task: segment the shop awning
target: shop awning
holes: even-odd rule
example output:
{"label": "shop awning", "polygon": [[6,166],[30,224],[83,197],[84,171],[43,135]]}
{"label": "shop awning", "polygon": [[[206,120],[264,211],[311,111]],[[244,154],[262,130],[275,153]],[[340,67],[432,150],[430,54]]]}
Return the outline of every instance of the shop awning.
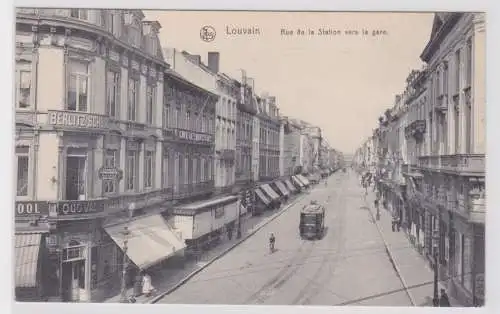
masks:
{"label": "shop awning", "polygon": [[276,181],[275,183],[276,185],[283,195],[288,196],[290,193],[285,186],[281,181]]}
{"label": "shop awning", "polygon": [[269,184],[264,184],[259,187],[273,200],[276,200],[280,198],[280,196],[271,188]]}
{"label": "shop awning", "polygon": [[256,190],[255,188],[255,191],[258,197],[265,205],[269,205],[270,203],[270,201],[264,194],[261,190],[257,188]]}
{"label": "shop awning", "polygon": [[285,183],[287,188],[291,191],[296,191],[296,189],[290,181],[289,179],[285,180],[284,183]]}
{"label": "shop awning", "polygon": [[[127,255],[134,263],[138,268],[147,268],[156,264],[166,259],[186,247],[185,243],[181,240],[167,224],[163,217],[159,214],[135,219],[129,222],[104,228],[116,244],[122,249],[126,238],[127,240]],[[123,232],[126,225],[129,231],[128,237]]]}
{"label": "shop awning", "polygon": [[310,185],[310,184],[309,180],[302,175],[298,174],[300,175],[295,176],[306,186]]}
{"label": "shop awning", "polygon": [[206,200],[190,203],[179,206],[176,207],[173,212],[174,214],[183,215],[195,215],[198,213],[203,212],[209,210],[214,207],[223,206],[234,203],[238,201],[238,197],[233,195],[230,196],[216,197]]}
{"label": "shop awning", "polygon": [[305,187],[304,183],[301,182],[297,177],[298,176],[292,176],[292,180],[301,187]]}
{"label": "shop awning", "polygon": [[40,249],[42,234],[40,233],[22,233],[20,234],[15,234],[15,285],[19,288],[32,288],[37,286],[37,281],[38,261]]}

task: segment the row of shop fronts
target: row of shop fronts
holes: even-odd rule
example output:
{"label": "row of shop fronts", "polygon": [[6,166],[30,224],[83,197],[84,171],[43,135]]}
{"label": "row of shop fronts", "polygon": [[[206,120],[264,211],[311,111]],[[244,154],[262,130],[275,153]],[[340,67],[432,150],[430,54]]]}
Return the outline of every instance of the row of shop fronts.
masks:
{"label": "row of shop fronts", "polygon": [[439,280],[447,289],[449,294],[467,306],[484,306],[485,272],[485,233],[484,222],[473,218],[474,205],[472,200],[477,192],[468,182],[477,182],[476,178],[472,179],[466,177],[438,174],[442,177],[447,176],[447,180],[461,188],[453,189],[433,188],[437,186],[426,182],[437,182],[436,174],[415,172],[408,171],[405,175],[405,182],[397,182],[390,180],[379,180],[377,188],[381,197],[382,205],[398,218],[403,231],[407,234],[410,242],[420,254],[427,259],[432,269],[437,258]]}
{"label": "row of shop fronts", "polygon": [[[261,215],[264,211],[277,209],[303,190],[309,188],[311,184],[304,175],[297,175],[287,178],[282,178],[260,184],[241,191],[239,195],[221,195],[188,203],[174,203],[167,197],[158,197],[155,203],[142,204],[124,199],[111,201],[107,199],[90,201],[73,200],[48,202],[21,201],[16,203],[15,266],[16,297],[17,301],[99,302],[120,293],[123,276],[123,265],[128,264],[125,281],[128,286],[132,286],[139,271],[165,267],[175,267],[211,248],[222,241],[235,237],[242,217],[249,215]],[[123,209],[111,217],[105,213],[118,206]],[[125,264],[124,251],[129,262]]]}

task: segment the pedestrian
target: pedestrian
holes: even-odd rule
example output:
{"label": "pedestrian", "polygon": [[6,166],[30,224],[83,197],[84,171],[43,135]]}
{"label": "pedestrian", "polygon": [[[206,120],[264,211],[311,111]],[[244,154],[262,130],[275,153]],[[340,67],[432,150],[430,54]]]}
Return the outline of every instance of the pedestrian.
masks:
{"label": "pedestrian", "polygon": [[144,271],[143,274],[142,287],[142,291],[145,296],[148,297],[153,293],[155,289],[153,286],[151,281],[151,277],[148,273]]}
{"label": "pedestrian", "polygon": [[392,220],[392,231],[395,232],[396,230],[396,228],[398,224],[399,219],[398,219],[396,211],[393,211]]}
{"label": "pedestrian", "polygon": [[451,307],[451,306],[448,295],[447,294],[445,290],[446,289],[441,289],[441,295],[439,301],[439,306],[442,307]]}

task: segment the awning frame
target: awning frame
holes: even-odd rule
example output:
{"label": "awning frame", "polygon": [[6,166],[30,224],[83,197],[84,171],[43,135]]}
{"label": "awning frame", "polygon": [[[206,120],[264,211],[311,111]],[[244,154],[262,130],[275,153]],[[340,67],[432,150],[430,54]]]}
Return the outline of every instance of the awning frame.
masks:
{"label": "awning frame", "polygon": [[275,200],[279,200],[280,198],[280,197],[272,188],[269,184],[264,184],[260,186],[259,186],[273,201]]}
{"label": "awning frame", "polygon": [[258,189],[255,189],[255,192],[260,200],[267,206],[270,205],[271,202],[260,189],[256,188]]}
{"label": "awning frame", "polygon": [[288,196],[290,193],[290,192],[283,183],[284,182],[278,181],[275,182],[275,183],[278,188],[281,192],[282,194],[283,192],[284,196]]}
{"label": "awning frame", "polygon": [[[123,243],[126,238],[128,242],[127,256],[139,269],[145,269],[153,266],[169,258],[173,255],[185,249],[186,245],[184,240],[179,238],[175,233],[168,225],[160,213],[151,215],[140,217],[131,221],[113,225],[103,226],[106,232],[119,248],[123,250]],[[146,259],[140,257],[144,253],[151,251],[157,253],[152,255],[151,260]],[[121,233],[126,225],[131,234],[127,236]],[[132,240],[135,236],[138,248],[133,246]],[[146,252],[135,252],[140,250],[138,247],[146,248]],[[141,226],[140,222],[144,223],[144,226]],[[147,225],[154,223],[149,227]]]}

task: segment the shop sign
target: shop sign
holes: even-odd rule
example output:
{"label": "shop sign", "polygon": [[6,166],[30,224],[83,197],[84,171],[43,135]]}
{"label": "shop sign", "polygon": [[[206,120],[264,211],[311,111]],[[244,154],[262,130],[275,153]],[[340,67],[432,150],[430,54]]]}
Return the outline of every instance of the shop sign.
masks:
{"label": "shop sign", "polygon": [[162,130],[162,134],[164,138],[173,138],[174,136],[174,131],[171,129],[167,128],[163,128]]}
{"label": "shop sign", "polygon": [[88,129],[109,129],[109,117],[97,114],[86,113],[82,112],[60,111],[48,110],[48,123],[51,125],[67,127],[79,128]]}
{"label": "shop sign", "polygon": [[83,201],[77,200],[59,201],[53,204],[56,208],[57,214],[61,216],[72,215],[86,214],[90,214],[99,213],[104,211],[105,203],[108,200],[102,199],[104,200],[87,200]]}
{"label": "shop sign", "polygon": [[209,134],[197,133],[184,130],[180,130],[176,129],[174,133],[175,137],[181,140],[185,140],[197,142],[201,142],[208,143],[212,141],[212,136]]}
{"label": "shop sign", "polygon": [[98,171],[98,175],[99,179],[104,180],[115,180],[120,181],[123,177],[123,172],[122,170],[115,167],[101,167]]}
{"label": "shop sign", "polygon": [[15,201],[15,217],[21,217],[40,216],[44,216],[48,215],[49,211],[49,203],[46,201]]}

